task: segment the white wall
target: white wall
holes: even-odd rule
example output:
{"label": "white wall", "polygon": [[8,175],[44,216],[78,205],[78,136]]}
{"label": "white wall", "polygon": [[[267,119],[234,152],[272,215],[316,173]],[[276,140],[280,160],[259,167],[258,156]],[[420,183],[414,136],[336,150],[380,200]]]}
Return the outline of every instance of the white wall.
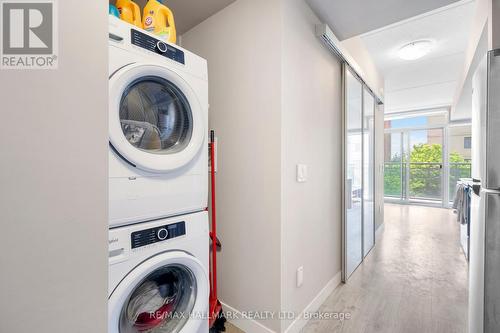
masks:
{"label": "white wall", "polygon": [[[223,248],[220,258],[221,297],[223,302],[241,311],[256,310],[287,310],[300,312],[340,270],[341,236],[341,113],[341,87],[340,64],[315,36],[314,27],[319,21],[303,1],[263,1],[257,4],[253,1],[240,0],[182,36],[183,46],[207,58],[209,64],[210,94],[210,125],[217,130],[219,141],[218,206],[219,227]],[[309,164],[310,178],[307,183],[299,184],[295,182],[295,167],[298,162]],[[299,289],[295,288],[295,270],[299,264],[305,267],[305,285]],[[276,332],[284,330],[289,323],[267,320],[261,323]]]}
{"label": "white wall", "polygon": [[[218,220],[223,249],[220,255],[220,293],[222,301],[231,308],[241,311],[291,311],[299,313],[306,309],[311,310],[340,281],[341,257],[342,115],[341,64],[315,35],[315,25],[321,22],[303,0],[239,0],[182,36],[183,46],[208,59],[210,88],[210,126],[216,130],[219,139],[218,200]],[[248,332],[273,332],[297,331],[304,322],[261,320],[256,326],[248,321],[236,321],[238,325]],[[296,183],[296,167],[299,163],[308,165],[309,179],[304,183]],[[296,288],[296,268],[304,266],[304,285],[300,288]],[[361,58],[368,55],[352,54]]]}
{"label": "white wall", "polygon": [[491,30],[492,38],[491,42],[492,46],[492,49],[495,49],[500,48],[500,0],[492,0],[492,4],[491,25]]}
{"label": "white wall", "polygon": [[107,117],[107,9],[103,1],[57,1],[59,9],[59,70],[0,70],[0,97],[2,121],[0,155],[0,213],[1,229],[0,256],[0,332],[20,333],[33,332],[41,333],[68,332],[82,333],[107,331]]}
{"label": "white wall", "polygon": [[[336,275],[340,278],[341,264],[342,122],[342,105],[341,64],[315,35],[315,25],[322,23],[303,0],[288,0],[283,2],[282,107],[282,213],[283,247],[282,310],[300,313]],[[298,163],[307,165],[309,180],[304,183],[297,183],[296,178],[296,167]],[[304,267],[304,284],[301,288],[296,288],[296,271],[299,266]],[[291,323],[283,321],[283,329]]]}
{"label": "white wall", "polygon": [[452,110],[452,114],[457,111],[463,113],[464,104],[469,102],[469,98],[471,83],[471,78],[476,69],[478,61],[477,60],[482,58],[482,53],[485,53],[484,46],[489,50],[500,47],[500,0],[476,0],[471,32],[469,36],[468,45],[466,50],[464,66],[460,76],[459,83],[456,90]]}
{"label": "white wall", "polygon": [[[240,311],[279,311],[280,307],[281,245],[280,217],[281,165],[281,26],[281,2],[277,0],[239,0],[202,23],[182,36],[183,46],[208,59],[209,75],[210,128],[215,129],[219,140],[218,167],[218,228],[223,247],[219,260],[220,298],[226,304]],[[279,332],[280,321],[265,320],[262,324]]]}
{"label": "white wall", "polygon": [[[468,45],[463,70],[460,74],[459,84],[455,93],[454,102],[452,106],[451,114],[453,120],[463,118],[470,118],[472,77],[481,59],[485,56],[487,51],[493,49],[500,48],[500,0],[476,0],[472,29],[468,41]],[[465,115],[465,117],[460,117],[460,115]]]}

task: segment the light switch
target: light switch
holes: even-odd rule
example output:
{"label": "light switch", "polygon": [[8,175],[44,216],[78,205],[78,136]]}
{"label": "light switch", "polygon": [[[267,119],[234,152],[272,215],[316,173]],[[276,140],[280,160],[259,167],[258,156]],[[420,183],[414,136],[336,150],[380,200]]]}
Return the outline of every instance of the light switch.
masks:
{"label": "light switch", "polygon": [[306,182],[308,179],[308,170],[307,165],[303,164],[298,164],[297,167],[297,174],[296,176],[297,182]]}
{"label": "light switch", "polygon": [[301,266],[297,268],[296,277],[296,285],[299,289],[303,284],[303,266]]}

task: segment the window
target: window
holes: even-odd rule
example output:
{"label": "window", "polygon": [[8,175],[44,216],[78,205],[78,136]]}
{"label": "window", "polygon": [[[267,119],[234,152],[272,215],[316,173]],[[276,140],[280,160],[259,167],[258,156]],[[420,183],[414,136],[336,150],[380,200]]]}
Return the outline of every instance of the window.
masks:
{"label": "window", "polygon": [[156,154],[166,154],[179,152],[187,146],[191,138],[192,132],[192,113],[188,102],[185,96],[173,83],[158,77],[144,77],[132,83],[124,93],[120,105],[120,120],[123,133],[128,141],[136,148]]}
{"label": "window", "polygon": [[471,137],[464,137],[464,149],[471,149]]}
{"label": "window", "polygon": [[195,277],[191,270],[184,266],[174,264],[164,266],[148,275],[131,293],[122,310],[119,323],[120,327],[120,332],[135,332],[176,333],[180,332],[187,322],[195,304],[197,287]]}
{"label": "window", "polygon": [[445,125],[447,120],[446,117],[446,113],[440,112],[434,114],[414,115],[406,115],[402,114],[396,115],[390,115],[386,116],[385,125],[385,129],[400,129],[422,127],[438,126]]}

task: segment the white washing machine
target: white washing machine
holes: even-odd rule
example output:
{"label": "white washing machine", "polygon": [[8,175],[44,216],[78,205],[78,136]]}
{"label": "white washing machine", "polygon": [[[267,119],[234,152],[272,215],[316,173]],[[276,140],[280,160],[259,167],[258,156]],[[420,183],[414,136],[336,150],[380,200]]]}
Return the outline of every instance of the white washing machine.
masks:
{"label": "white washing machine", "polygon": [[171,45],[159,40],[153,35],[110,15],[109,36],[109,139],[109,218],[111,227],[200,211],[206,208],[208,193],[208,119],[208,91],[207,64],[205,60],[175,45]]}
{"label": "white washing machine", "polygon": [[209,244],[208,212],[200,212],[193,214],[143,223],[111,229],[109,235],[109,266],[108,333],[208,333],[209,282],[208,278]]}

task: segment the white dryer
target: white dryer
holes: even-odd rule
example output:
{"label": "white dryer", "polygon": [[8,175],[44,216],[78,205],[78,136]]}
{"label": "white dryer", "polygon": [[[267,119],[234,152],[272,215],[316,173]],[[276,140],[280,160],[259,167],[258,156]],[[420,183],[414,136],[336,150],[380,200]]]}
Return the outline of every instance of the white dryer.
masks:
{"label": "white dryer", "polygon": [[208,278],[209,244],[208,212],[200,212],[181,217],[165,219],[111,229],[109,235],[109,266],[108,333],[208,333],[209,282]]}
{"label": "white dryer", "polygon": [[208,186],[207,176],[208,172],[208,91],[207,64],[205,60],[177,46],[165,43],[154,36],[110,15],[109,36],[109,176],[109,218],[111,227],[204,210],[207,206]]}

